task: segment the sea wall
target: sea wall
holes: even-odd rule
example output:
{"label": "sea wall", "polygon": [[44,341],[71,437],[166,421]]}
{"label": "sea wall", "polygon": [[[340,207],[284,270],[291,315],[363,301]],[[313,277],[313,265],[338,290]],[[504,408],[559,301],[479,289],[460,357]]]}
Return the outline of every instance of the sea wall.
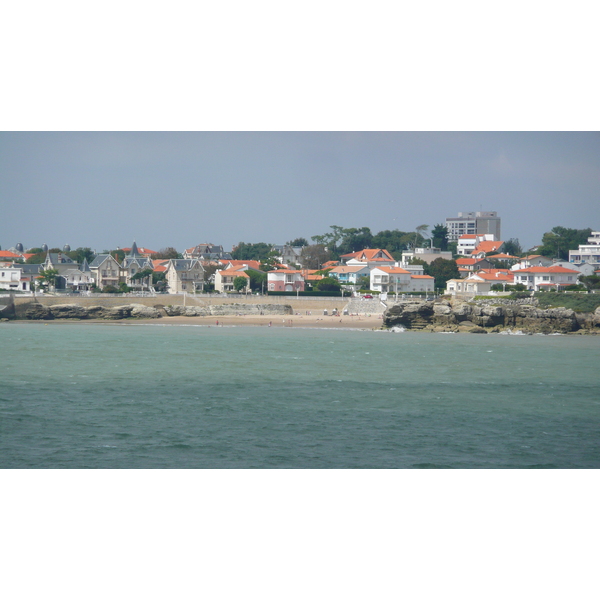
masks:
{"label": "sea wall", "polygon": [[439,300],[434,302],[423,302],[416,304],[397,304],[385,311],[383,318],[384,327],[403,327],[407,329],[426,329],[434,331],[466,331],[474,333],[500,332],[504,330],[521,331],[528,333],[600,333],[600,307],[593,313],[575,313],[572,309],[560,308],[541,309],[530,304],[516,303],[502,303],[496,305],[485,303]]}

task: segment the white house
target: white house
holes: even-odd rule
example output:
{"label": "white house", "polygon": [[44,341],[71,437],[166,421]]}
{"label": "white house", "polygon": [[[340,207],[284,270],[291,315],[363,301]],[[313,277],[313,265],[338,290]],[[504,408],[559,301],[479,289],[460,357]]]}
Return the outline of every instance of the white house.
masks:
{"label": "white house", "polygon": [[329,271],[329,276],[338,279],[342,283],[353,285],[357,285],[360,278],[364,276],[369,276],[369,269],[367,265],[352,266],[344,265],[335,267]]}
{"label": "white house", "polygon": [[30,291],[30,283],[29,278],[23,276],[22,270],[17,267],[14,266],[10,267],[0,267],[0,289],[14,291]]}
{"label": "white house", "polygon": [[374,291],[394,293],[404,293],[421,291],[430,292],[434,292],[434,278],[427,275],[414,275],[405,269],[398,267],[383,266],[372,269],[370,273],[370,289]]}
{"label": "white house", "polygon": [[594,265],[600,264],[600,231],[593,231],[587,241],[588,243],[584,245],[579,245],[578,250],[569,250],[569,262],[578,264],[585,263],[590,263]]}
{"label": "white house", "polygon": [[521,283],[531,290],[538,291],[545,289],[550,290],[577,284],[581,272],[556,265],[546,267],[540,266],[527,268],[514,271],[514,283],[517,284]]}
{"label": "white house", "polygon": [[244,265],[227,269],[219,270],[215,272],[214,283],[215,291],[222,292],[220,293],[235,291],[233,281],[238,277],[243,277],[245,280],[245,285],[241,292],[242,294],[250,290],[250,280],[249,276],[245,271]]}

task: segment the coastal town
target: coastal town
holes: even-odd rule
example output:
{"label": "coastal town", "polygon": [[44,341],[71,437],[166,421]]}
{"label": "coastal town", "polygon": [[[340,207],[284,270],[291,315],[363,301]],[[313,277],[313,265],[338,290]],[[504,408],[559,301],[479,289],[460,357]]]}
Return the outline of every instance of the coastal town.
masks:
{"label": "coastal town", "polygon": [[[445,294],[462,297],[505,294],[515,291],[584,291],[596,288],[600,274],[600,231],[582,230],[588,237],[562,256],[550,256],[540,246],[524,252],[515,239],[502,240],[500,218],[496,212],[467,212],[446,219],[445,225],[436,225],[428,237],[426,224],[418,227],[415,232],[381,232],[377,236],[359,235],[369,228],[347,230],[333,226],[334,233],[312,237],[313,245],[303,238],[279,245],[241,243],[230,251],[214,243],[199,243],[179,253],[173,247],[157,251],[140,246],[134,241],[131,246],[97,253],[89,248],[49,248],[46,244],[26,249],[21,242],[0,253],[0,290],[22,294],[135,294],[139,295],[212,293],[229,295],[238,294],[322,295],[387,299],[415,295],[428,296]],[[404,235],[381,248],[363,245],[372,238],[395,233]],[[353,251],[343,253],[345,234],[346,248]]]}

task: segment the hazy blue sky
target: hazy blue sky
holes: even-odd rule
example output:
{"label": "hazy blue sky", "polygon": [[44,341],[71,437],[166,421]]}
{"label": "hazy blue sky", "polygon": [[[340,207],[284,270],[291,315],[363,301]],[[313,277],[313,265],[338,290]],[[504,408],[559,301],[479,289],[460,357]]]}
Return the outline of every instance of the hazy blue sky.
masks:
{"label": "hazy blue sky", "polygon": [[171,245],[181,250],[204,241],[222,245],[228,250],[239,241],[282,243],[299,236],[309,237],[327,231],[330,225],[371,228],[372,233],[385,229],[413,230],[420,223],[432,226],[461,211],[496,210],[502,219],[502,238],[518,237],[525,249],[539,243],[544,232],[556,226],[600,229],[600,133],[392,133],[309,133],[185,133],[95,133],[9,132],[0,134],[0,244],[4,250],[21,241],[25,246],[88,246],[99,251],[136,243],[155,250]]}

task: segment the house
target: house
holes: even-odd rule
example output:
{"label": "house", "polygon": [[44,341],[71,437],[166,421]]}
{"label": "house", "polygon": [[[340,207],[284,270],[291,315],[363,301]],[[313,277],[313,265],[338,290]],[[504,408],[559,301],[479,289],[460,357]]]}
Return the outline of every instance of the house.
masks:
{"label": "house", "polygon": [[394,266],[397,262],[388,251],[384,249],[365,249],[363,250],[343,255],[340,257],[342,265],[357,266],[363,265],[365,264],[372,268],[379,266]]}
{"label": "house", "polygon": [[56,278],[56,288],[71,291],[88,291],[94,284],[94,278],[86,262],[85,265],[87,268],[86,270],[77,268],[68,269]]}
{"label": "house", "polygon": [[121,267],[122,271],[121,274],[125,281],[126,285],[134,289],[139,289],[150,288],[152,284],[152,273],[140,279],[133,277],[139,272],[148,270],[153,271],[154,267],[152,259],[147,256],[142,255],[138,249],[135,240],[129,252],[124,258]]}
{"label": "house", "polygon": [[553,260],[547,257],[537,254],[532,254],[524,257],[520,258],[518,262],[511,266],[511,270],[519,270],[528,268],[536,266],[549,266],[553,264]]}
{"label": "house", "polygon": [[165,273],[168,287],[168,293],[172,294],[187,293],[193,292],[203,288],[204,280],[204,270],[199,259],[169,259]]}
{"label": "house", "polygon": [[301,256],[303,248],[302,246],[294,247],[287,245],[276,245],[272,247],[272,252],[275,252],[278,261],[286,266],[286,268],[290,268],[295,265],[302,266],[302,258]]}
{"label": "house", "polygon": [[459,271],[463,277],[467,277],[470,273],[475,272],[481,269],[488,269],[493,267],[492,263],[484,258],[478,258],[466,257],[456,259],[456,263]]}
{"label": "house", "polygon": [[21,268],[20,267],[25,265],[14,265],[10,267],[0,267],[0,289],[12,291],[30,291],[30,279],[24,276]]}
{"label": "house", "polygon": [[588,237],[587,244],[579,245],[578,250],[569,250],[569,262],[577,264],[589,263],[595,265],[600,265],[600,231],[592,231],[590,237]]}
{"label": "house", "polygon": [[184,251],[183,254],[184,259],[220,260],[226,260],[231,259],[231,255],[229,252],[225,252],[222,245],[215,245],[211,243],[206,243],[202,244],[199,244]]}
{"label": "house", "polygon": [[241,293],[247,293],[250,289],[250,277],[245,271],[246,266],[240,265],[241,266],[215,271],[214,282],[215,291],[223,293],[235,291],[234,280],[238,277],[242,277],[246,279],[245,287],[241,290]]}
{"label": "house", "polygon": [[513,271],[515,284],[521,283],[529,289],[536,291],[556,289],[557,291],[562,287],[577,285],[580,272],[573,269],[569,269],[561,266],[553,265],[551,266],[539,266],[516,270]]}
{"label": "house", "polygon": [[301,270],[285,269],[278,269],[280,270],[270,271],[267,274],[268,291],[284,291],[294,293],[305,290],[305,282]]}
{"label": "house", "polygon": [[93,261],[89,266],[91,272],[97,287],[101,289],[108,285],[116,287],[122,282],[121,275],[121,266],[117,260],[110,254],[100,254],[95,257]]}
{"label": "house", "polygon": [[360,278],[365,276],[369,276],[370,272],[369,267],[365,265],[352,266],[344,265],[335,267],[329,271],[329,277],[335,277],[340,283],[353,285],[357,285]]}
{"label": "house", "polygon": [[78,268],[78,264],[74,261],[65,253],[52,253],[48,252],[45,260],[41,268],[43,270],[55,269],[60,275],[68,269]]}
{"label": "house", "polygon": [[434,292],[434,278],[427,275],[413,275],[407,270],[397,266],[382,266],[373,268],[370,272],[370,289],[374,291],[396,293],[405,293],[421,291]]}
{"label": "house", "polygon": [[466,234],[458,237],[457,249],[457,253],[462,256],[484,256],[489,252],[499,252],[504,243],[496,240],[493,234]]}

